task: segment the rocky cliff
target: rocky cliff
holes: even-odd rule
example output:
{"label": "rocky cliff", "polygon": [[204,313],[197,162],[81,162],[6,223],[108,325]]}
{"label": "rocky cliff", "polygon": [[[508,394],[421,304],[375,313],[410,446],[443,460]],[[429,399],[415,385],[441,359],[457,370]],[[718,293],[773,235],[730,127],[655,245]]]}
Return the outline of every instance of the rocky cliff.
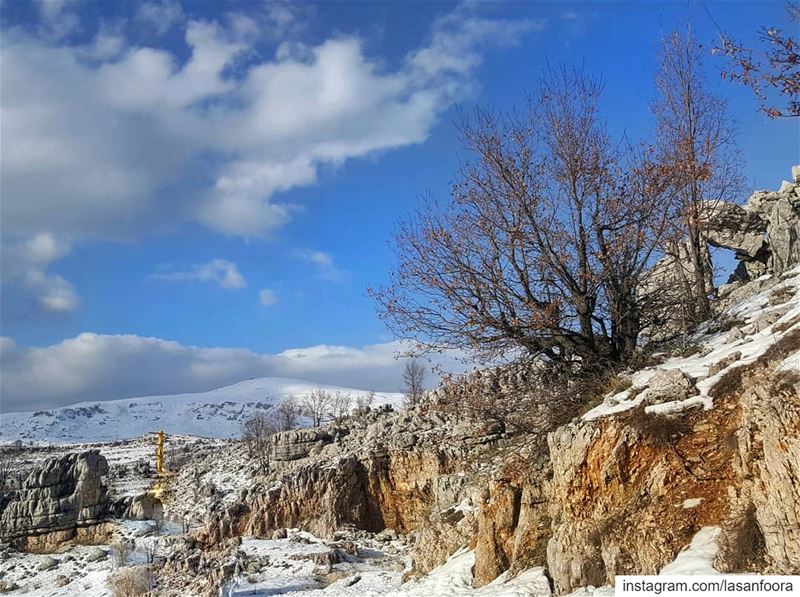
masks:
{"label": "rocky cliff", "polygon": [[[559,594],[584,586],[612,584],[615,574],[655,573],[674,558],[705,527],[719,527],[717,569],[800,573],[800,481],[800,270],[796,269],[742,285],[718,303],[724,311],[673,352],[653,356],[655,363],[616,381],[619,387],[588,412],[564,422],[564,411],[546,407],[531,370],[516,366],[474,373],[465,383],[431,394],[424,408],[401,414],[384,408],[319,429],[279,433],[273,438],[271,471],[262,471],[262,480],[229,503],[215,507],[198,536],[199,544],[213,546],[243,535],[267,537],[286,527],[302,527],[331,540],[348,527],[374,532],[390,529],[409,534],[414,543],[412,576],[425,574],[463,546],[475,551],[474,582],[482,586],[509,569],[513,574],[534,566],[545,566]],[[501,402],[514,401],[536,420],[526,426],[509,424],[508,411],[497,406],[477,417],[471,392]]]}

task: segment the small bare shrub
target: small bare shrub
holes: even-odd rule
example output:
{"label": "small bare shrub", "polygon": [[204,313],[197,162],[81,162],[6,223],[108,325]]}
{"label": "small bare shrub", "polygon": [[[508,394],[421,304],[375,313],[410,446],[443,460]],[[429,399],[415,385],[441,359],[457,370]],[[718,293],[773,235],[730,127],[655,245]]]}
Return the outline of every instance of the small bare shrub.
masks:
{"label": "small bare shrub", "polygon": [[147,566],[135,566],[122,568],[113,573],[109,578],[109,583],[113,597],[138,597],[146,595],[153,589],[153,575],[151,569]]}
{"label": "small bare shrub", "polygon": [[794,297],[796,292],[795,289],[788,286],[784,286],[773,290],[768,296],[770,306],[771,305],[778,305],[786,303]]}
{"label": "small bare shrub", "polygon": [[403,374],[403,379],[404,385],[403,389],[405,396],[405,406],[408,408],[413,408],[421,403],[424,393],[424,383],[426,375],[426,369],[417,359],[411,359],[406,363]]}
{"label": "small bare shrub", "polygon": [[797,387],[800,382],[800,373],[796,371],[784,370],[780,370],[775,373],[771,381],[772,394],[787,395],[797,395]]}
{"label": "small bare shrub", "polygon": [[120,568],[127,566],[128,560],[133,550],[133,546],[130,541],[123,539],[117,542],[116,542],[111,545],[111,552],[112,562],[115,567]]}
{"label": "small bare shrub", "polygon": [[611,395],[615,395],[629,389],[633,386],[633,382],[631,378],[620,375],[613,377],[609,380],[607,388],[607,394]]}
{"label": "small bare shrub", "polygon": [[662,446],[674,445],[679,439],[691,431],[691,426],[686,418],[679,415],[674,416],[660,413],[647,413],[642,405],[629,411],[627,418],[628,423],[639,432],[642,436],[651,440],[657,445]]}

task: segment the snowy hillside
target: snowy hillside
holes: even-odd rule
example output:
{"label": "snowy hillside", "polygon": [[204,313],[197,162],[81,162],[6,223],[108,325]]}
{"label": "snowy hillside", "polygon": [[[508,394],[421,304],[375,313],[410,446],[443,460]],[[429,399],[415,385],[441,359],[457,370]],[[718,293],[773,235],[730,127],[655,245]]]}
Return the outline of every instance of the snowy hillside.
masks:
{"label": "snowy hillside", "polygon": [[[308,382],[300,380],[268,377],[249,380],[207,392],[200,393],[143,397],[112,401],[84,402],[57,409],[22,413],[3,413],[0,417],[0,441],[29,440],[62,443],[115,440],[134,437],[153,431],[162,430],[170,434],[195,435],[208,437],[229,438],[241,435],[241,421],[253,412],[267,411],[282,400],[291,396],[300,400],[319,388],[332,392],[339,391],[350,394],[354,401],[358,396],[366,396],[367,391]],[[376,393],[373,406],[388,404],[400,408],[403,396],[399,393]]]}

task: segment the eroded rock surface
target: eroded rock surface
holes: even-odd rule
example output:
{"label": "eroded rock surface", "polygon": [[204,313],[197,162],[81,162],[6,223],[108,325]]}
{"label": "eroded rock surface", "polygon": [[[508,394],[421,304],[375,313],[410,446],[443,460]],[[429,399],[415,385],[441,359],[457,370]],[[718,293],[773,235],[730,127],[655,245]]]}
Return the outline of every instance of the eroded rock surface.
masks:
{"label": "eroded rock surface", "polygon": [[800,179],[796,176],[797,166],[792,168],[793,182],[784,181],[779,191],[758,191],[752,194],[744,207],[721,201],[710,206],[707,216],[707,230],[708,240],[711,245],[734,250],[740,263],[732,279],[740,281],[754,279],[766,273],[780,274],[800,263]]}
{"label": "eroded rock surface", "polygon": [[12,543],[32,551],[47,551],[56,547],[62,542],[81,537],[86,538],[99,529],[97,527],[110,518],[111,506],[102,477],[108,473],[108,462],[96,449],[87,452],[70,454],[49,460],[41,467],[31,472],[23,482],[20,489],[5,496],[0,504],[0,541]]}

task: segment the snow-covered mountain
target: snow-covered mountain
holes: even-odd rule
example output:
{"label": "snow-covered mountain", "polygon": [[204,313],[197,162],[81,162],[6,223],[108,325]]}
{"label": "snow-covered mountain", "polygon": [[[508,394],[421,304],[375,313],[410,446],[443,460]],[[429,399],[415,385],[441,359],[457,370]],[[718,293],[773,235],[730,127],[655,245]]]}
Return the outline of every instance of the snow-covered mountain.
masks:
{"label": "snow-covered mountain", "polygon": [[[354,403],[357,397],[368,395],[367,391],[315,383],[293,379],[267,377],[248,380],[207,392],[160,396],[154,396],[108,401],[84,402],[56,409],[31,412],[3,413],[0,417],[0,441],[30,440],[63,443],[99,441],[111,441],[139,436],[152,431],[162,430],[166,433],[224,438],[240,436],[242,420],[254,412],[268,411],[281,401],[291,396],[301,400],[315,390],[350,393]],[[404,397],[401,393],[375,393],[374,406],[386,404],[399,408]]]}

